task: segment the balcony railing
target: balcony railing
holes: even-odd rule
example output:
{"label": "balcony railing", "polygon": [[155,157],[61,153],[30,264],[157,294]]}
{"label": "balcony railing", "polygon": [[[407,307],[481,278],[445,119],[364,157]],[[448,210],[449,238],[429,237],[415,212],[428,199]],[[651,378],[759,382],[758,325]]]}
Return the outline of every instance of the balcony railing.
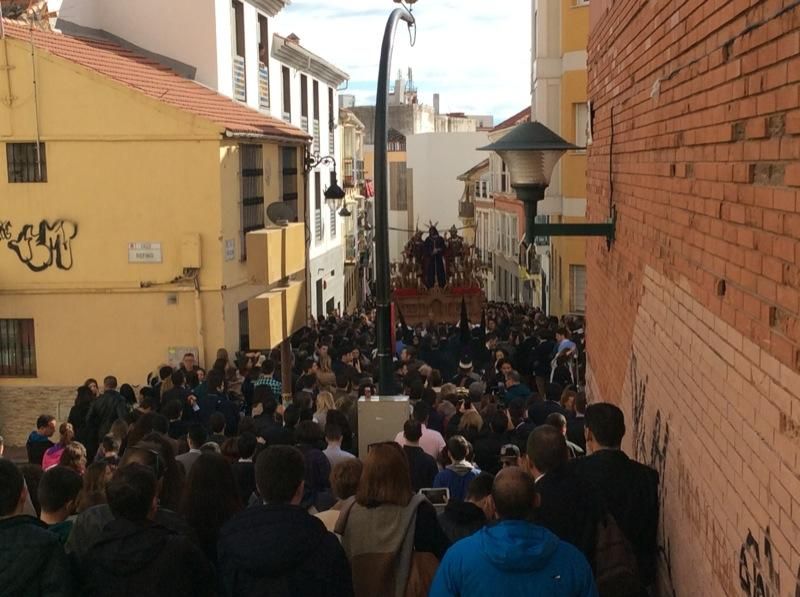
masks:
{"label": "balcony railing", "polygon": [[329,144],[328,151],[329,155],[335,155],[335,127],[332,121],[329,128],[328,140],[329,138]]}
{"label": "balcony railing", "polygon": [[309,120],[307,116],[301,116],[301,129],[307,132],[309,132]]}
{"label": "balcony railing", "polygon": [[363,182],[364,176],[364,164],[363,160],[355,160],[351,158],[347,158],[343,160],[342,168],[343,182],[345,188],[353,188]]}
{"label": "balcony railing", "polygon": [[270,108],[269,70],[266,65],[261,64],[259,67],[259,108],[267,112]]}
{"label": "balcony railing", "polygon": [[242,102],[246,101],[246,74],[245,61],[244,57],[236,55],[233,58],[233,93],[234,99]]}
{"label": "balcony railing", "polygon": [[324,233],[322,223],[323,222],[322,217],[321,209],[315,209],[315,239],[318,241],[322,241]]}
{"label": "balcony railing", "polygon": [[320,150],[320,124],[318,119],[313,119],[313,145],[314,153],[318,153]]}
{"label": "balcony railing", "polygon": [[472,202],[463,201],[459,203],[459,209],[458,214],[459,218],[466,219],[474,219],[475,215],[475,204]]}

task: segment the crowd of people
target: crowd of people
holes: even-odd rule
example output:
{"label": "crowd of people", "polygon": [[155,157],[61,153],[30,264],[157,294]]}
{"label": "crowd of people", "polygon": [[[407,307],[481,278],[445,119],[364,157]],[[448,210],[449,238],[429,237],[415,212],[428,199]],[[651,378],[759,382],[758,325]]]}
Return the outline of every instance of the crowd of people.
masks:
{"label": "crowd of people", "polygon": [[200,368],[194,354],[186,354],[178,367],[160,366],[138,391],[109,374],[101,383],[89,378],[78,389],[67,422],[43,413],[27,440],[27,465],[0,458],[0,596],[87,595],[435,596],[538,595],[637,597],[647,595],[656,578],[659,475],[654,470],[628,458],[620,447],[626,430],[622,410],[610,403],[589,404],[577,381],[583,377],[583,322],[576,318],[554,318],[522,305],[489,304],[480,323],[406,325],[402,318],[396,330],[395,382],[409,398],[409,417],[395,437],[358,451],[358,400],[376,395],[374,313],[323,317],[292,336],[292,364],[281,363],[281,351],[245,352],[232,359],[221,349],[209,369]]}

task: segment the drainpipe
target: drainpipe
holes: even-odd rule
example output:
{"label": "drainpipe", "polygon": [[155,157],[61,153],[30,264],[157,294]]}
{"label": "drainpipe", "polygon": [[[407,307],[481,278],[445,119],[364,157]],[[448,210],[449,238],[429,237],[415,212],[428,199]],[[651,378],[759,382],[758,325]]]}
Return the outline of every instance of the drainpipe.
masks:
{"label": "drainpipe", "polygon": [[202,309],[202,303],[200,291],[199,276],[199,271],[193,276],[194,292],[195,324],[196,326],[196,339],[198,351],[197,359],[199,363],[204,363],[208,365],[205,361],[204,328],[204,323]]}

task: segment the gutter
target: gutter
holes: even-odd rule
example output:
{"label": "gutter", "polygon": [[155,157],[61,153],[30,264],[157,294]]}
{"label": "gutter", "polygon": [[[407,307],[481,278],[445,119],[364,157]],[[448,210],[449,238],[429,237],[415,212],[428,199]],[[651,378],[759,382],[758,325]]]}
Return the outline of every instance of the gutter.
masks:
{"label": "gutter", "polygon": [[224,138],[241,139],[250,139],[268,141],[272,141],[284,144],[310,145],[313,137],[307,136],[302,138],[296,137],[291,137],[276,135],[271,135],[256,133],[237,132],[226,129],[224,133]]}

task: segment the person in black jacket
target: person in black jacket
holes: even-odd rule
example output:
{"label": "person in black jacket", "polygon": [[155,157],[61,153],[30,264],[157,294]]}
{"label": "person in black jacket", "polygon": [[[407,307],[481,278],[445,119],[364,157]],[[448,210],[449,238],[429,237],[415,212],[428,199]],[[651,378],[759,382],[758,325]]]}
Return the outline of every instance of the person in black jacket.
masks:
{"label": "person in black jacket", "polygon": [[73,593],[73,576],[58,535],[47,530],[46,525],[32,516],[23,515],[27,494],[23,475],[14,463],[0,457],[0,597],[23,597],[45,595],[56,597],[70,597]]}
{"label": "person in black jacket", "polygon": [[607,403],[597,403],[587,406],[585,420],[587,449],[589,456],[576,460],[571,463],[579,477],[591,487],[593,495],[597,497],[615,519],[621,531],[631,543],[637,560],[641,583],[649,586],[655,581],[657,558],[657,534],[659,511],[658,491],[659,477],[657,471],[650,467],[630,459],[620,448],[625,431],[624,415],[617,406]]}
{"label": "person in black jacket", "polygon": [[213,572],[211,565],[201,550],[184,536],[154,522],[157,505],[157,477],[149,466],[133,462],[117,470],[106,489],[108,504],[115,518],[104,527],[100,538],[79,561],[84,583],[80,594],[89,596],[180,595],[211,596],[215,594]]}
{"label": "person in black jacket", "polygon": [[500,461],[500,451],[503,446],[509,442],[509,419],[505,411],[498,410],[489,421],[489,433],[477,438],[473,445],[475,461],[480,470],[493,475],[497,474],[502,467]]}
{"label": "person in black jacket", "polygon": [[405,441],[403,447],[405,453],[408,461],[411,477],[412,491],[417,492],[423,488],[428,488],[432,487],[433,481],[438,471],[438,467],[434,458],[428,454],[420,447],[419,443],[422,433],[421,423],[413,419],[410,419],[405,422],[403,432]]}
{"label": "person in black jacket", "polygon": [[439,524],[447,537],[453,543],[476,532],[494,518],[494,508],[491,496],[494,476],[490,474],[483,472],[470,482],[467,491],[466,498],[463,502],[455,501],[448,502],[443,511],[438,516]]}
{"label": "person in black jacket", "polygon": [[602,518],[602,506],[587,485],[568,464],[569,458],[568,446],[562,432],[551,425],[544,425],[536,428],[529,436],[524,464],[535,479],[537,492],[540,496],[540,502],[535,511],[535,522],[547,528],[563,540],[577,547],[590,562],[594,561],[597,528]]}
{"label": "person in black jacket", "polygon": [[256,463],[256,483],[264,504],[250,507],[233,517],[222,529],[218,546],[219,568],[225,595],[281,595],[290,596],[349,597],[353,595],[353,589],[350,565],[336,536],[327,531],[323,523],[299,506],[303,496],[305,468],[302,453],[292,446],[272,446],[260,453]]}
{"label": "person in black jacket", "polygon": [[129,411],[127,401],[117,390],[118,383],[116,377],[107,375],[104,379],[104,391],[102,395],[93,401],[87,414],[86,423],[86,447],[88,455],[93,458],[103,437],[108,433],[113,423],[119,419],[125,419]]}

